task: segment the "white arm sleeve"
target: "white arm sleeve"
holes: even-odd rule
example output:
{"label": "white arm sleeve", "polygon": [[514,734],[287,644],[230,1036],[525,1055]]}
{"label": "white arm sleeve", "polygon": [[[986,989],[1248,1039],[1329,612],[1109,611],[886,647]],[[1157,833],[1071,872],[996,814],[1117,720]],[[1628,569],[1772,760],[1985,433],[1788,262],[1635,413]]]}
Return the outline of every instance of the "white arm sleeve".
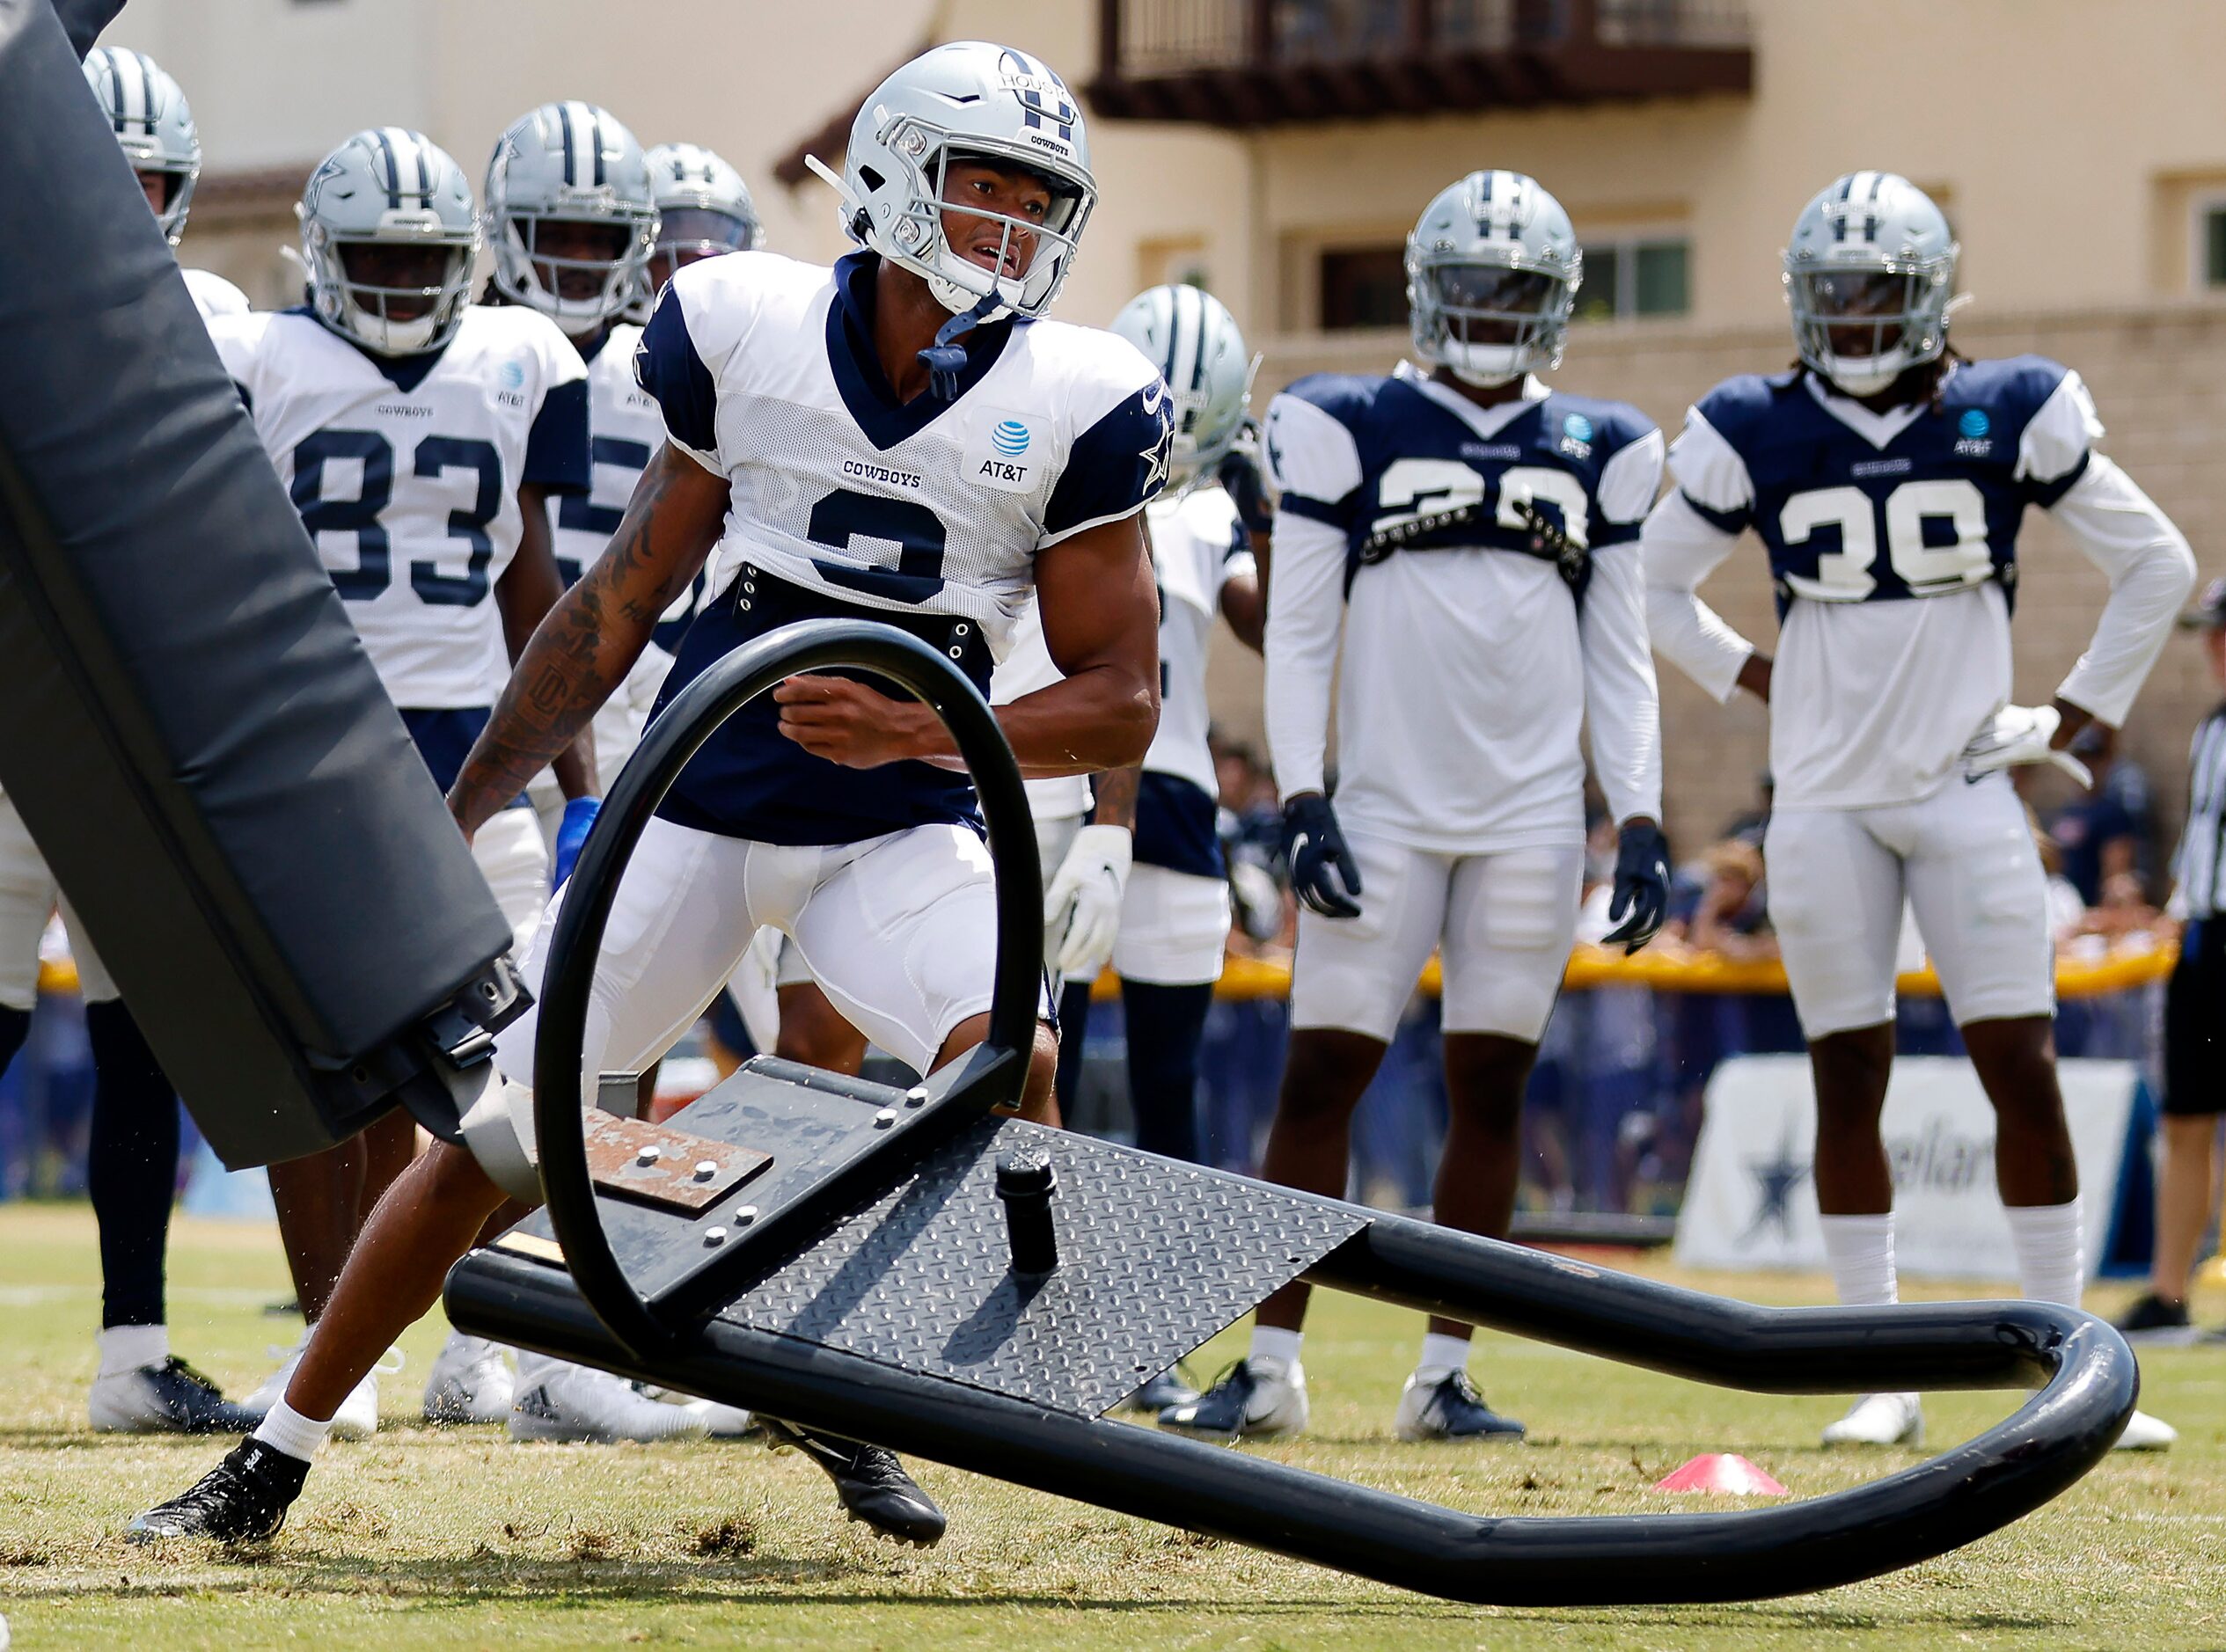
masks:
{"label": "white arm sleeve", "polygon": [[1737,687],[1739,671],[1756,649],[1697,596],[1697,586],[1727,558],[1739,539],[1704,519],[1679,491],[1673,490],[1657,505],[1643,527],[1640,543],[1644,563],[1646,624],[1654,649],[1687,673],[1719,703],[1727,702]]}
{"label": "white arm sleeve", "polygon": [[1620,449],[1605,464],[1596,493],[1601,515],[1607,521],[1618,523],[1641,523],[1656,500],[1664,468],[1664,442],[1659,429],[1650,429],[1644,437]]}
{"label": "white arm sleeve", "polygon": [[2057,691],[2058,696],[2113,727],[2121,726],[2194,583],[2197,570],[2189,546],[2176,527],[2117,464],[2103,454],[2093,454],[2079,479],[2050,511],[2110,581],[2111,591],[2089,647]]}
{"label": "white arm sleeve", "polygon": [[1274,574],[1265,630],[1264,720],[1271,764],[1280,797],[1324,790],[1324,769],[1333,679],[1344,607],[1343,588],[1347,537],[1334,526],[1292,513],[1278,515],[1273,535]]}
{"label": "white arm sleeve", "polygon": [[1638,545],[1625,544],[1605,548],[1593,556],[1591,578],[1579,614],[1585,700],[1594,770],[1611,816],[1618,825],[1639,815],[1661,820],[1662,768],[1659,687],[1648,640],[1644,580]]}

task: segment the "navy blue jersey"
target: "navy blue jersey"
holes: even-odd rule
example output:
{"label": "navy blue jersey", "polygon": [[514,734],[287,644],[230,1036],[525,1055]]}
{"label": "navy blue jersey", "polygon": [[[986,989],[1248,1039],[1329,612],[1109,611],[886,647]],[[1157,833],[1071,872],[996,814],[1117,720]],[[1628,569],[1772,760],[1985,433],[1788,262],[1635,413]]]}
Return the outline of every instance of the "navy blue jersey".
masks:
{"label": "navy blue jersey", "polygon": [[1717,387],[1695,410],[1744,465],[1744,486],[1707,474],[1731,467],[1676,464],[1688,499],[1710,522],[1729,532],[1753,526],[1768,550],[1781,610],[1795,598],[1834,602],[1907,600],[1999,581],[2007,597],[2015,591],[2017,534],[2027,505],[2053,506],[2077,479],[2087,464],[2083,393],[2064,399],[2068,369],[2042,357],[1959,362],[1946,375],[1937,402],[1867,418],[1877,442],[1824,405],[1804,372],[1735,377]]}
{"label": "navy blue jersey", "polygon": [[[1318,375],[1299,380],[1284,393],[1329,413],[1350,436],[1355,464],[1304,466],[1311,474],[1335,473],[1351,486],[1336,499],[1286,486],[1280,508],[1331,524],[1347,536],[1349,574],[1391,552],[1480,547],[1549,556],[1558,540],[1578,553],[1636,539],[1659,472],[1651,460],[1644,467],[1644,498],[1622,499],[1610,468],[1615,457],[1654,433],[1652,422],[1629,406],[1552,391],[1507,407],[1479,409],[1452,390],[1403,375],[1385,377]],[[1266,431],[1270,467],[1280,476],[1291,476],[1273,420]]]}

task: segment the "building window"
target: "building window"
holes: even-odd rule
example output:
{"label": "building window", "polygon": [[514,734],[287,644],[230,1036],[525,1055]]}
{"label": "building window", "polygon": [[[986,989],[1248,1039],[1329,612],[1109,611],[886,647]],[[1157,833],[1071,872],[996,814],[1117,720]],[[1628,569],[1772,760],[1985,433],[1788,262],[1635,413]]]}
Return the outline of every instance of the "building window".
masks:
{"label": "building window", "polygon": [[1584,278],[1574,312],[1579,319],[1606,319],[1684,314],[1689,310],[1688,242],[1681,236],[1632,235],[1584,245]]}
{"label": "building window", "polygon": [[2196,201],[2193,239],[2194,261],[2194,283],[2199,290],[2226,289],[2226,198],[2212,196]]}
{"label": "building window", "polygon": [[1403,245],[1380,247],[1325,252],[1320,255],[1320,326],[1325,331],[1405,326],[1409,318]]}

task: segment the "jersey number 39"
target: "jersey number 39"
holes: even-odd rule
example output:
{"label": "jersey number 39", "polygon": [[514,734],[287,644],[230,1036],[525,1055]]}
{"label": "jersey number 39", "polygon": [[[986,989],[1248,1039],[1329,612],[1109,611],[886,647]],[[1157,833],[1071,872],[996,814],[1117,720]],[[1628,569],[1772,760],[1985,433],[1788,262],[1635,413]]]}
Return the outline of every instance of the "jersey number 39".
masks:
{"label": "jersey number 39", "polygon": [[[1843,486],[1794,494],[1782,508],[1779,524],[1783,542],[1789,547],[1807,543],[1823,528],[1837,529],[1841,549],[1819,553],[1815,577],[1787,574],[1786,583],[1795,595],[1813,601],[1860,602],[1876,590],[1880,517],[1891,569],[1914,596],[1959,589],[1982,581],[1992,569],[1985,503],[1978,486],[1966,479],[1909,480],[1894,488],[1880,504],[1857,486]],[[1927,523],[1941,524],[1933,537],[1953,536],[1942,544],[1927,545]]]}

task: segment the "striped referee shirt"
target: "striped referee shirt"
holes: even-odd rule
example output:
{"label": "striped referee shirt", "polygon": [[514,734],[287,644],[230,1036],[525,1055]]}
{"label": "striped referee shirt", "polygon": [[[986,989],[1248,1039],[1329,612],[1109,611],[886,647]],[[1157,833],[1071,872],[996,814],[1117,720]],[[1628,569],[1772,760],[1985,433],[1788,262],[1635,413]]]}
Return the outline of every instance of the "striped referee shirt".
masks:
{"label": "striped referee shirt", "polygon": [[2198,726],[2191,744],[2190,804],[2178,858],[2178,876],[2190,919],[2208,920],[2226,911],[2226,705],[2220,705]]}

